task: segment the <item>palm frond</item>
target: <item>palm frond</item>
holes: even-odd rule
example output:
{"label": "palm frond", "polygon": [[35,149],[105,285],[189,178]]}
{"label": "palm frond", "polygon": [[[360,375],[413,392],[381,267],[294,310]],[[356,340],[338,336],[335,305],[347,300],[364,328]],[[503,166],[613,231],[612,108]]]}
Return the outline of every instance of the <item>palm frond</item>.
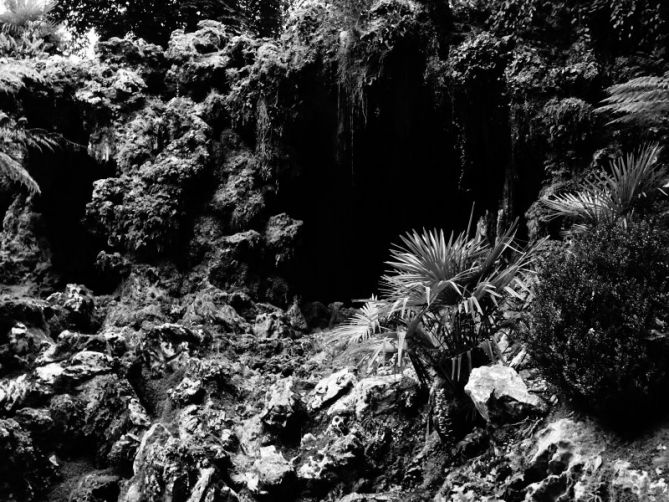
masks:
{"label": "palm frond", "polygon": [[44,20],[48,15],[56,6],[57,2],[49,0],[48,1],[38,0],[4,0],[5,10],[0,16],[0,21],[3,25],[3,29],[10,30],[15,30],[26,26],[32,22]]}
{"label": "palm frond", "polygon": [[342,338],[348,341],[348,343],[359,343],[370,338],[381,331],[379,301],[373,296],[347,321],[333,330],[332,334],[334,338]]}
{"label": "palm frond", "polygon": [[616,221],[632,211],[640,200],[657,190],[661,190],[667,181],[668,175],[666,167],[658,162],[661,149],[658,144],[648,144],[643,146],[636,152],[612,160],[609,172],[603,171],[584,183],[580,191],[556,195],[542,201],[544,205],[549,211],[548,219],[567,218],[573,221],[576,225],[572,230],[578,232],[598,223]]}
{"label": "palm frond", "polygon": [[526,306],[532,267],[539,245],[520,250],[515,243],[517,223],[504,232],[491,244],[478,234],[471,236],[469,230],[446,238],[444,231],[434,230],[413,231],[401,236],[399,244],[392,246],[387,271],[382,278],[381,298],[375,298],[347,322],[332,333],[334,337],[354,345],[362,343],[368,348],[374,347],[369,360],[376,362],[386,347],[395,346],[398,364],[407,359],[412,362],[416,373],[425,377],[425,368],[430,368],[455,386],[459,383],[449,375],[453,368],[442,361],[451,360],[459,367],[457,374],[469,375],[470,368],[463,369],[463,360],[471,361],[471,351],[494,336],[503,317],[501,308],[511,308],[515,305]]}

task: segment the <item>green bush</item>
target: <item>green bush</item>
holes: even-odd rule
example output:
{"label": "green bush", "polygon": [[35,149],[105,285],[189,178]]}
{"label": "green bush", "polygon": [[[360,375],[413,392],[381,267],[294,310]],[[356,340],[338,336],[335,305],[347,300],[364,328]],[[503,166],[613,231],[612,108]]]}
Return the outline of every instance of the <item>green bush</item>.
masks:
{"label": "green bush", "polygon": [[571,244],[548,256],[542,265],[532,309],[532,328],[527,336],[528,348],[550,379],[563,386],[567,392],[598,412],[611,413],[610,418],[628,419],[627,412],[640,413],[640,406],[654,405],[661,392],[666,390],[669,373],[669,330],[665,324],[669,319],[669,232],[655,221],[634,221],[596,226],[591,231],[580,236]]}

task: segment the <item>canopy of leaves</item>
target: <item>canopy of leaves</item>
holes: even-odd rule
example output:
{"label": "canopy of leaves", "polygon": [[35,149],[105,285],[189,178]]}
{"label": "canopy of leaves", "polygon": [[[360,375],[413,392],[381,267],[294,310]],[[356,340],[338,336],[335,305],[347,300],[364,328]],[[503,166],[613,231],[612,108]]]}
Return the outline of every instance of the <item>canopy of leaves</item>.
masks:
{"label": "canopy of leaves", "polygon": [[213,19],[238,28],[249,28],[264,36],[274,35],[280,26],[282,9],[282,0],[145,0],[141,1],[121,0],[60,0],[54,10],[57,20],[66,22],[72,29],[81,34],[93,29],[104,39],[116,36],[122,37],[129,32],[150,42],[164,44],[168,41],[172,31],[179,28],[194,29],[198,21],[205,19]]}

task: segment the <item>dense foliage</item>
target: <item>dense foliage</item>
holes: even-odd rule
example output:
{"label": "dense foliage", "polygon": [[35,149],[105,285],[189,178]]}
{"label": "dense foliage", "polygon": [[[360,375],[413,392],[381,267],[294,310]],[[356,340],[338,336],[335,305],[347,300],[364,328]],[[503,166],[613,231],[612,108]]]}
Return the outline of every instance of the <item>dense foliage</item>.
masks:
{"label": "dense foliage", "polygon": [[248,28],[263,36],[276,35],[281,22],[282,10],[282,0],[189,0],[185,1],[167,0],[145,0],[140,2],[119,0],[60,0],[54,11],[58,19],[65,22],[78,33],[84,33],[91,29],[95,29],[103,39],[115,36],[123,36],[129,32],[150,42],[165,44],[175,29],[194,29],[200,20],[209,19],[220,21],[235,28]]}
{"label": "dense foliage", "polygon": [[540,280],[532,307],[533,325],[527,341],[531,352],[553,380],[563,385],[569,393],[601,412],[616,412],[608,417],[614,419],[627,411],[639,413],[631,404],[659,404],[659,399],[666,390],[669,374],[669,351],[667,325],[669,321],[669,233],[657,221],[634,221],[625,224],[603,224],[580,236],[569,246],[548,255],[539,276]]}

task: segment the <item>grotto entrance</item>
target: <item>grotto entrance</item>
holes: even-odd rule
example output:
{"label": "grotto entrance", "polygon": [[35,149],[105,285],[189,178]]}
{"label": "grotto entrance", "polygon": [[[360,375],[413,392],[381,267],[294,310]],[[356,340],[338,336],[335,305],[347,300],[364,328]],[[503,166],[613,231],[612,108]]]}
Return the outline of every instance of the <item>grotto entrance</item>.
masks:
{"label": "grotto entrance", "polygon": [[42,189],[42,193],[35,201],[35,210],[42,215],[44,236],[47,240],[52,254],[51,260],[54,270],[65,282],[80,283],[96,289],[98,288],[94,266],[98,250],[104,248],[103,243],[98,241],[86,227],[84,220],[86,205],[91,199],[94,180],[109,176],[109,168],[101,165],[88,155],[85,148],[76,149],[64,148],[53,151],[35,152],[31,153],[29,161],[29,169]]}
{"label": "grotto entrance", "polygon": [[[302,246],[294,275],[297,290],[305,299],[327,302],[367,298],[378,291],[379,278],[384,271],[391,244],[398,242],[400,235],[411,229],[436,228],[458,232],[466,228],[474,200],[478,197],[475,213],[476,219],[488,211],[496,213],[502,192],[503,177],[476,179],[492,195],[481,201],[482,194],[460,189],[461,165],[455,130],[448,109],[435,109],[433,98],[417,80],[422,72],[408,70],[380,89],[369,100],[369,111],[365,121],[350,129],[351,117],[343,112],[336,93],[323,89],[312,93],[303,105],[300,126],[296,128],[294,160],[298,167],[281,186],[282,203],[288,213],[304,221]],[[489,155],[499,154],[493,148]]]}

